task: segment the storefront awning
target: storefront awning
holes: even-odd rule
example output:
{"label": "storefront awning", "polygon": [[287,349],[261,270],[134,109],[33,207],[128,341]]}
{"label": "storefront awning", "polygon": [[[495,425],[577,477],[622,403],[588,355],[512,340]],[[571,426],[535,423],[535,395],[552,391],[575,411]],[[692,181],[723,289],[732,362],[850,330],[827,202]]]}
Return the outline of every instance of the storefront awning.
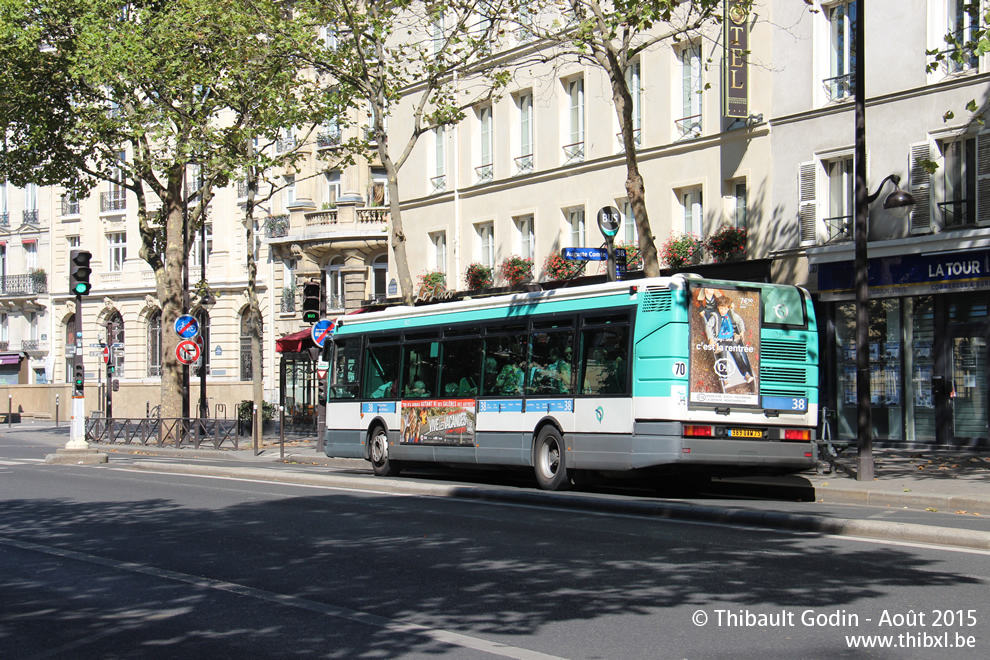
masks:
{"label": "storefront awning", "polygon": [[23,355],[19,353],[7,353],[5,354],[0,354],[0,365],[18,365]]}
{"label": "storefront awning", "polygon": [[276,351],[279,353],[298,353],[306,351],[309,347],[316,347],[312,339],[311,329],[305,329],[288,335],[276,340]]}

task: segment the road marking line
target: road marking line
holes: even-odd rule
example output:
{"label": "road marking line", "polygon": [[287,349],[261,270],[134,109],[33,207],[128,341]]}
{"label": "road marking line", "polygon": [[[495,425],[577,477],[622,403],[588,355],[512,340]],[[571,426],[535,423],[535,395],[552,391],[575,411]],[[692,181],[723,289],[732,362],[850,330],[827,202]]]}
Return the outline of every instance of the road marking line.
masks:
{"label": "road marking line", "polygon": [[179,582],[203,588],[226,592],[309,611],[328,616],[385,629],[391,632],[419,635],[450,645],[471,649],[517,660],[564,660],[563,658],[475,637],[461,633],[430,627],[310,600],[220,580],[195,576],[136,563],[116,560],[80,552],[8,538],[0,537],[0,544],[59,557]]}

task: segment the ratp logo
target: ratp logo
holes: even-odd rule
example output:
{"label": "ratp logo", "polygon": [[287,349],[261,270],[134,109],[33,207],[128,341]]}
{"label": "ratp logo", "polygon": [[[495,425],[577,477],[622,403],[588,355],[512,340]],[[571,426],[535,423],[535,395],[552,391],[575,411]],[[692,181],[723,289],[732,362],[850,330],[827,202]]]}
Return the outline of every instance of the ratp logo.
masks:
{"label": "ratp logo", "polygon": [[598,422],[601,423],[603,419],[604,415],[604,411],[602,407],[600,406],[595,409],[595,414]]}

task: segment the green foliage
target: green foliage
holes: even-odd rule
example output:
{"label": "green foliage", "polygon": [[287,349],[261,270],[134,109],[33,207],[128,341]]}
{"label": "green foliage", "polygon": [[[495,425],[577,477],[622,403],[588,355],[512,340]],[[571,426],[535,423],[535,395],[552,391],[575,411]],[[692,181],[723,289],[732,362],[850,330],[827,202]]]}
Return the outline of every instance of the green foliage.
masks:
{"label": "green foliage", "polygon": [[418,295],[421,297],[427,297],[436,296],[446,291],[446,274],[440,271],[428,271],[418,277]]}
{"label": "green foliage", "polygon": [[707,251],[716,262],[722,262],[737,254],[744,253],[747,246],[748,229],[724,226],[705,240],[704,246]]}
{"label": "green foliage", "polygon": [[661,256],[670,269],[678,269],[701,260],[703,253],[703,244],[701,239],[693,234],[672,234],[662,246]]}
{"label": "green foliage", "polygon": [[[242,400],[237,406],[237,416],[240,421],[250,422],[252,417],[254,402],[249,400]],[[271,421],[275,415],[275,405],[266,401],[263,402],[261,414],[263,422]]]}
{"label": "green foliage", "polygon": [[503,260],[499,267],[499,272],[501,277],[508,282],[510,286],[516,286],[530,279],[532,275],[533,267],[533,260],[530,258],[524,258],[517,255],[510,255]]}
{"label": "green foliage", "polygon": [[546,258],[543,265],[544,272],[549,280],[553,281],[568,280],[583,274],[587,265],[587,261],[581,260],[567,260],[558,251],[552,251]]}
{"label": "green foliage", "polygon": [[476,262],[469,265],[466,270],[465,277],[468,289],[473,290],[486,289],[494,285],[493,268]]}

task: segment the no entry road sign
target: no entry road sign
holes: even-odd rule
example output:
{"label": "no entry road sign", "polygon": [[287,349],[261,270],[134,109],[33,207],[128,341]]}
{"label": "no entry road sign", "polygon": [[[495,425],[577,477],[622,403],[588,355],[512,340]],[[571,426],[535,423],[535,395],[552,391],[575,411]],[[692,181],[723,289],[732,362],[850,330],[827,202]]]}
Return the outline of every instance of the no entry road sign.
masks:
{"label": "no entry road sign", "polygon": [[188,365],[193,363],[200,358],[200,347],[195,341],[185,340],[178,343],[176,350],[176,358],[183,364]]}

